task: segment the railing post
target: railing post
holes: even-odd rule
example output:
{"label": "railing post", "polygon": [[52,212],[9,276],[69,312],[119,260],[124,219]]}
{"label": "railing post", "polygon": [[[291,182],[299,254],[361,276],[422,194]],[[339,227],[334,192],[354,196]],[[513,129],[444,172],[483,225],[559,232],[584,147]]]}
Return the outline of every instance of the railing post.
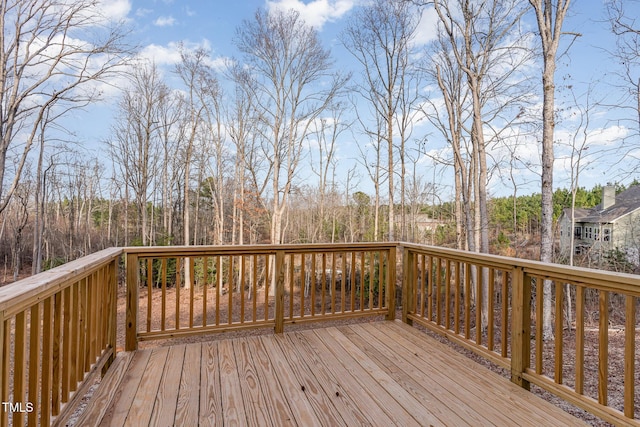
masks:
{"label": "railing post", "polygon": [[282,333],[284,330],[284,296],[285,262],[285,252],[281,250],[276,251],[275,266],[276,283],[275,284],[275,324],[274,333]]}
{"label": "railing post", "polygon": [[386,295],[386,299],[385,303],[388,310],[386,316],[386,320],[395,320],[396,300],[396,271],[397,257],[396,247],[394,246],[389,249],[388,256],[388,275]]}
{"label": "railing post", "polygon": [[531,279],[525,273],[523,267],[515,267],[512,271],[512,320],[511,343],[511,381],[529,391],[530,387],[529,381],[523,379],[523,374],[530,366],[531,300]]}
{"label": "railing post", "polygon": [[126,253],[126,284],[127,288],[126,307],[126,323],[125,327],[126,331],[125,346],[125,351],[133,351],[138,349],[137,336],[138,327],[137,323],[139,275],[139,263],[138,254],[134,253]]}
{"label": "railing post", "polygon": [[413,274],[414,254],[410,249],[405,247],[403,250],[403,268],[402,291],[402,299],[403,303],[402,312],[402,322],[412,325],[412,320],[408,318],[408,315],[414,307],[414,302],[415,284]]}
{"label": "railing post", "polygon": [[107,300],[108,298],[107,307],[108,307],[106,315],[107,317],[107,344],[111,347],[113,352],[102,371],[103,376],[115,359],[117,348],[117,299],[118,277],[118,267],[119,257],[112,260],[108,267],[107,276]]}

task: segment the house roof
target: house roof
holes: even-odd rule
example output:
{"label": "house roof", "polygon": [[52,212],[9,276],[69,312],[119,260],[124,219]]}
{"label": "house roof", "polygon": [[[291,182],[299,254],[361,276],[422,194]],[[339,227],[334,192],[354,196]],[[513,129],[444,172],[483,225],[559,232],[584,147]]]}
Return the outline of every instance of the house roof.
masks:
{"label": "house roof", "polygon": [[[640,184],[629,188],[621,193],[616,195],[615,202],[613,205],[603,210],[602,203],[590,209],[575,209],[575,220],[581,222],[606,223],[610,223],[636,210],[640,209]],[[570,214],[568,211],[564,213]]]}

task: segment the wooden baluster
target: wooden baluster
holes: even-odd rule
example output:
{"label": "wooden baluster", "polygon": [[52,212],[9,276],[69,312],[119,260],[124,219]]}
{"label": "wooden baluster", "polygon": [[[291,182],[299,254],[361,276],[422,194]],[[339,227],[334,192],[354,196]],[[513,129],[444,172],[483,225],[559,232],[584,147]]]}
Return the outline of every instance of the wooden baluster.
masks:
{"label": "wooden baluster", "polygon": [[[13,403],[24,403],[26,398],[27,380],[27,317],[25,312],[21,311],[15,317],[15,337],[14,360],[14,370]],[[13,426],[20,426],[24,425],[24,413],[20,412],[13,412]]]}
{"label": "wooden baluster", "polygon": [[608,405],[608,345],[609,311],[609,292],[601,290],[599,292],[599,334],[598,381],[598,402],[603,405]]}
{"label": "wooden baluster", "polygon": [[264,300],[264,312],[265,316],[264,320],[267,321],[269,320],[269,290],[270,286],[269,273],[269,268],[271,255],[265,255],[265,284],[264,289],[265,287]]}
{"label": "wooden baluster", "polygon": [[477,345],[480,346],[482,343],[482,316],[483,296],[482,292],[483,288],[484,272],[484,267],[477,265],[474,266],[476,273],[476,295],[475,308],[476,312],[475,327],[475,340]]}
{"label": "wooden baluster", "polygon": [[[181,287],[182,269],[186,270],[185,271],[185,280],[186,278],[186,272],[188,267],[187,260],[191,260],[190,256],[189,258],[176,258],[176,269],[174,281],[175,308],[175,312],[174,314],[175,318],[174,327],[178,331],[180,328],[181,306]],[[188,286],[192,288],[191,284],[185,282],[185,287]],[[192,280],[192,277],[189,279]]]}
{"label": "wooden baluster", "polygon": [[[125,327],[126,332],[125,343],[125,351],[132,351],[137,350],[138,346],[137,336],[138,328],[137,322],[139,277],[139,266],[138,255],[134,253],[129,253],[126,258],[127,280],[126,320]],[[164,289],[166,284],[163,280],[163,306],[162,319],[164,319]],[[162,266],[166,274],[166,265]]]}
{"label": "wooden baluster", "polygon": [[544,282],[541,277],[536,277],[536,316],[535,351],[535,370],[536,374],[542,374],[543,370],[543,352],[544,348],[543,333],[543,304]]}
{"label": "wooden baluster", "polygon": [[582,394],[584,393],[584,348],[585,344],[584,337],[584,317],[585,295],[583,286],[578,285],[576,288],[576,312],[575,314],[576,330],[575,334],[576,338],[575,372],[575,389],[577,393]]}
{"label": "wooden baluster", "polygon": [[54,295],[54,314],[53,337],[52,375],[52,395],[51,399],[52,415],[54,416],[58,415],[61,403],[61,390],[63,382],[61,375],[61,367],[64,363],[64,339],[61,341],[63,330],[63,316],[64,292],[59,292]]}
{"label": "wooden baluster", "polygon": [[230,326],[233,322],[233,300],[234,286],[233,267],[234,263],[232,254],[228,258],[228,271],[227,280],[228,302],[227,308],[228,314],[228,323]]}
{"label": "wooden baluster", "polygon": [[635,297],[626,294],[625,299],[625,345],[624,396],[624,415],[632,420],[634,417],[635,381],[635,362],[636,364],[635,352],[636,306]]}
{"label": "wooden baluster", "polygon": [[289,319],[292,320],[294,316],[294,300],[295,290],[294,292],[295,278],[294,280],[295,275],[294,268],[296,254],[289,254],[289,273],[287,279],[289,283]]}
{"label": "wooden baluster", "polygon": [[304,318],[304,303],[307,296],[307,273],[305,268],[307,260],[307,254],[300,254],[300,314],[300,318]]}
{"label": "wooden baluster", "polygon": [[255,323],[257,320],[257,296],[258,274],[258,256],[254,254],[253,257],[253,263],[252,267],[253,271],[252,278],[252,304],[253,302],[252,309],[252,319]]}
{"label": "wooden baluster", "polygon": [[460,333],[460,299],[461,289],[462,283],[460,274],[461,270],[459,261],[455,261],[455,265],[453,274],[454,292],[454,332],[456,335]]}
{"label": "wooden baluster", "polygon": [[147,273],[146,271],[147,279],[147,324],[146,331],[149,332],[151,331],[152,311],[152,300],[153,278],[153,259],[149,258],[147,260]]}
{"label": "wooden baluster", "polygon": [[207,302],[207,297],[209,286],[209,257],[203,257],[203,275],[202,298],[202,326],[205,327],[207,326],[207,309],[208,311]]}
{"label": "wooden baluster", "polygon": [[244,255],[239,255],[240,259],[240,271],[238,277],[238,287],[240,294],[240,323],[244,323],[245,321],[245,273],[246,263]]}
{"label": "wooden baluster", "polygon": [[50,425],[53,384],[52,386],[53,350],[53,324],[54,320],[53,316],[54,300],[54,295],[43,301],[42,356],[42,382],[40,406],[40,425]]}
{"label": "wooden baluster", "polygon": [[284,330],[284,289],[285,271],[285,252],[281,250],[276,251],[275,267],[275,271],[274,273],[276,278],[275,289],[275,327],[274,329],[275,333],[282,333]]}
{"label": "wooden baluster", "polygon": [[360,258],[361,262],[360,269],[361,274],[360,283],[360,311],[364,311],[365,303],[364,305],[365,277],[365,252],[363,251],[364,252],[360,252]]}
{"label": "wooden baluster", "polygon": [[511,381],[527,390],[530,390],[530,383],[523,378],[523,374],[529,368],[530,360],[531,306],[531,278],[524,271],[522,267],[515,267],[512,271],[512,309],[511,354]]}
{"label": "wooden baluster", "polygon": [[334,252],[335,253],[331,253],[331,278],[330,283],[331,283],[330,287],[331,305],[331,313],[335,315],[336,291],[336,278],[337,270],[336,266],[337,262],[336,255],[338,255]]}
{"label": "wooden baluster", "polygon": [[563,297],[564,293],[562,284],[556,281],[555,286],[555,336],[554,343],[555,353],[554,357],[555,361],[554,368],[554,379],[557,384],[563,384],[563,325],[564,321],[563,310]]}
{"label": "wooden baluster", "polygon": [[[161,310],[160,317],[161,325],[160,330],[165,332],[166,326],[166,306],[167,298],[166,300],[167,284],[167,259],[162,257],[161,264]],[[178,259],[176,259],[176,271],[179,271]],[[179,301],[178,294],[175,300]]]}
{"label": "wooden baluster", "polygon": [[215,321],[215,326],[220,325],[220,307],[221,309],[220,303],[222,283],[221,257],[222,256],[216,256],[216,273],[215,277],[216,291],[216,295],[215,314],[216,312]]}
{"label": "wooden baluster", "polygon": [[414,289],[415,285],[415,281],[413,265],[415,264],[415,254],[410,248],[404,248],[403,255],[403,298],[402,321],[412,326],[413,321],[409,317],[410,314],[414,314],[415,310],[414,308],[415,302],[413,299],[415,294]]}
{"label": "wooden baluster", "polygon": [[341,302],[340,309],[341,313],[345,313],[346,286],[347,278],[347,270],[345,269],[345,265],[346,253],[340,253],[340,260],[341,282]]}
{"label": "wooden baluster", "polygon": [[[35,304],[31,307],[30,314],[29,347],[29,375],[28,387],[29,401],[33,406],[33,411],[28,414],[28,425],[32,426],[37,424],[38,412],[43,405],[43,401],[38,399],[42,397],[38,392],[40,384],[41,373],[40,368],[40,359],[41,355],[40,342],[40,335],[41,331],[40,324],[40,304]],[[27,403],[25,398],[17,401],[24,404]]]}
{"label": "wooden baluster", "polygon": [[494,347],[494,324],[495,320],[494,305],[495,297],[494,299],[495,283],[495,268],[489,268],[488,285],[488,290],[487,294],[488,302],[488,311],[487,315],[488,319],[487,332],[487,347],[489,351],[493,351]]}
{"label": "wooden baluster", "polygon": [[502,278],[501,297],[502,295],[501,304],[501,350],[501,356],[506,358],[508,355],[508,306],[509,299],[508,296],[508,278],[509,272],[505,270],[501,270]]}
{"label": "wooden baluster", "polygon": [[389,249],[388,256],[388,276],[386,281],[387,285],[386,300],[387,311],[386,320],[394,320],[396,313],[395,314],[396,308],[396,247],[394,246]]}
{"label": "wooden baluster", "polygon": [[[189,328],[193,328],[194,324],[194,316],[195,308],[194,310],[195,300],[195,289],[196,285],[195,272],[195,257],[188,257],[188,264],[185,268],[189,268],[190,274],[190,279],[191,283],[185,285],[189,285]],[[179,288],[179,283],[176,287]]]}
{"label": "wooden baluster", "polygon": [[467,262],[464,266],[464,284],[465,312],[464,317],[465,315],[465,337],[467,340],[470,339],[471,324],[471,265]]}

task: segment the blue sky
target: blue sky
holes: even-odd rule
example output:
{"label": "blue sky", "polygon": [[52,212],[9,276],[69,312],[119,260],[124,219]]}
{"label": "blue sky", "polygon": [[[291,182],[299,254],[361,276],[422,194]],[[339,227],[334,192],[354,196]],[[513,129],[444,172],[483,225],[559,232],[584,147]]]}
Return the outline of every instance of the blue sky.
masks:
{"label": "blue sky", "polygon": [[[330,48],[338,65],[343,69],[353,67],[354,63],[337,39],[351,12],[366,0],[234,0],[229,1],[177,0],[105,0],[109,15],[126,19],[133,29],[132,40],[141,46],[141,55],[153,60],[164,71],[167,79],[171,79],[171,69],[179,59],[178,48],[179,42],[188,47],[205,47],[210,50],[213,64],[221,67],[228,58],[237,57],[233,42],[236,29],[245,19],[251,20],[257,8],[293,8],[299,11],[304,19],[317,29],[326,47]],[[581,100],[592,86],[592,98],[604,97],[611,92],[611,76],[604,77],[614,64],[605,50],[613,48],[613,38],[604,19],[603,1],[595,0],[575,0],[564,27],[564,31],[582,34],[572,45],[568,55],[561,57],[556,77],[558,85],[566,88],[558,96],[559,104],[570,98],[569,87]],[[612,166],[613,160],[606,160],[602,150],[610,148],[633,132],[616,121],[614,114],[610,109],[601,108],[593,111],[583,166],[581,184],[588,187],[610,181],[630,182],[634,175],[616,173],[620,166]],[[557,129],[557,138],[561,143],[557,151],[555,187],[569,187],[568,166],[570,162],[568,144],[576,132],[578,116],[574,110],[566,109]],[[87,139],[105,139],[108,135],[110,105],[118,97],[116,92],[105,106],[92,110],[95,116],[99,111],[102,118],[99,125],[92,127],[93,135],[86,135]],[[539,178],[531,171],[523,170],[518,172],[517,179],[521,194],[539,191]],[[339,155],[341,159],[340,169],[346,171],[355,162],[358,152],[350,139],[341,144]],[[529,140],[516,150],[518,158],[535,165],[540,156],[535,141]],[[425,13],[419,31],[419,43],[427,43],[433,35],[435,18],[433,13]],[[495,195],[503,195],[512,192],[509,183],[494,176],[489,191]],[[438,172],[438,183],[445,198],[452,193],[450,176]],[[433,161],[425,157],[418,168],[429,181],[433,176]],[[371,192],[366,173],[362,172],[360,178],[365,191]],[[447,149],[435,141],[430,150],[434,154]],[[496,152],[496,156],[505,154]]]}

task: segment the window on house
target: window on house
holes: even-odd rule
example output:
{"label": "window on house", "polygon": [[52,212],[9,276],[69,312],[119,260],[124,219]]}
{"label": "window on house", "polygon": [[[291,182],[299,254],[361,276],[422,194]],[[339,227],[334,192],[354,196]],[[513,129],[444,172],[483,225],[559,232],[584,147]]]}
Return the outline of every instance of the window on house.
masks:
{"label": "window on house", "polygon": [[575,227],[574,236],[580,239],[581,237],[582,239],[582,227]]}
{"label": "window on house", "polygon": [[596,227],[594,230],[594,240],[599,240],[599,237],[600,229]]}
{"label": "window on house", "polygon": [[605,228],[603,231],[603,241],[609,242],[610,240],[611,231],[609,228]]}

